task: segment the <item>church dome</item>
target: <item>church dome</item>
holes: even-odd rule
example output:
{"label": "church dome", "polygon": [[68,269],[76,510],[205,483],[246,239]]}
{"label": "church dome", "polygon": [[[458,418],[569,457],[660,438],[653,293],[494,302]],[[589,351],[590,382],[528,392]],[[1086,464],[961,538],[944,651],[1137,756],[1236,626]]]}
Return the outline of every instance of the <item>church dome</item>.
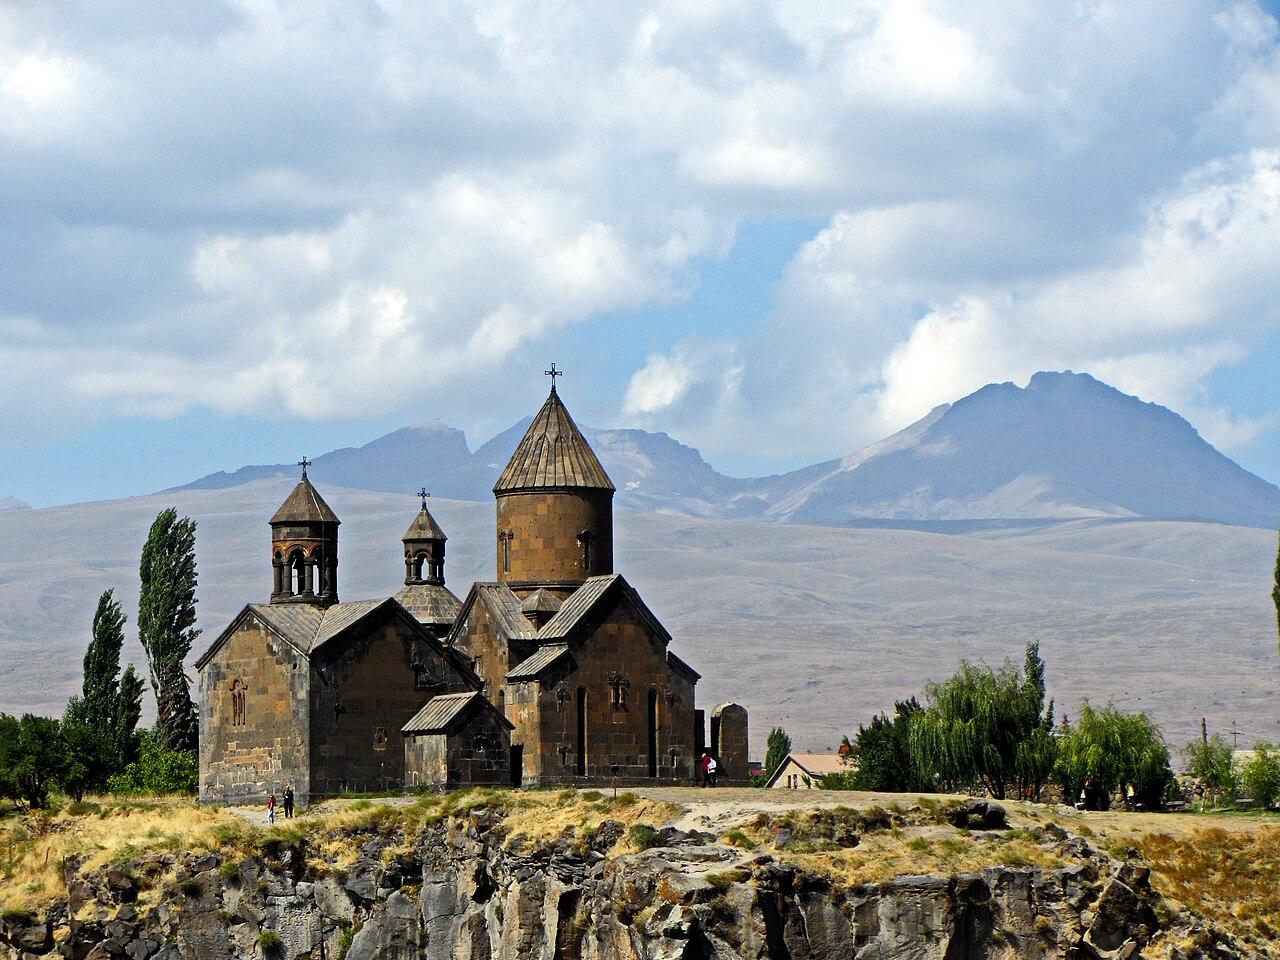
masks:
{"label": "church dome", "polygon": [[445,541],[447,537],[430,513],[424,501],[419,512],[401,539],[407,543],[409,542],[434,540]]}
{"label": "church dome", "polygon": [[568,412],[553,386],[549,397],[535,417],[494,487],[494,493],[498,495],[520,491],[558,489],[591,489],[611,491],[616,489],[595,454]]}
{"label": "church dome", "polygon": [[271,525],[293,523],[340,523],[338,518],[313,486],[304,471],[301,479],[270,521]]}

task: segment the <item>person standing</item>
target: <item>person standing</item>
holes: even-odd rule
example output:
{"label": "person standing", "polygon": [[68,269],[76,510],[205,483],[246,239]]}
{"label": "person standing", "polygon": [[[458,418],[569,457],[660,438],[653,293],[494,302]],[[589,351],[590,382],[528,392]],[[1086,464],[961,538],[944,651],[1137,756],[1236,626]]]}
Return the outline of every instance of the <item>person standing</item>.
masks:
{"label": "person standing", "polygon": [[708,756],[706,774],[708,787],[715,787],[718,769],[718,765],[714,756]]}
{"label": "person standing", "polygon": [[267,820],[269,825],[274,825],[275,821],[275,814],[277,802],[277,799],[274,793],[271,793],[268,798],[267,805]]}
{"label": "person standing", "polygon": [[708,777],[708,772],[710,760],[709,754],[704,752],[699,761],[700,782],[703,787],[709,786]]}
{"label": "person standing", "polygon": [[285,819],[292,819],[294,811],[294,793],[291,785],[287,785],[283,793],[283,803]]}

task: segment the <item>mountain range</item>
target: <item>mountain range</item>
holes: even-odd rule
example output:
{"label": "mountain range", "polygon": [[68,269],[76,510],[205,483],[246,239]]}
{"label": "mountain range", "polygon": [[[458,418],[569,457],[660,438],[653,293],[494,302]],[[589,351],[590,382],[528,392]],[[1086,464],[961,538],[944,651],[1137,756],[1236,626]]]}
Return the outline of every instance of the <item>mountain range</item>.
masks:
{"label": "mountain range", "polygon": [[[736,699],[750,706],[755,751],[772,725],[783,724],[801,749],[832,749],[856,724],[949,673],[962,656],[997,663],[1037,638],[1049,663],[1051,693],[1072,717],[1084,698],[1150,711],[1175,746],[1198,733],[1202,716],[1218,731],[1236,723],[1245,743],[1277,739],[1275,614],[1269,597],[1280,492],[1211,448],[1183,418],[1076,373],[1036,374],[1025,388],[997,383],[934,411],[918,423],[849,457],[773,477],[744,479],[720,475],[694,450],[667,436],[638,430],[590,430],[588,435],[618,487],[617,564],[676,638],[677,651],[704,674],[699,702]],[[110,586],[131,614],[137,603],[137,558],[155,513],[171,505],[198,522],[200,652],[245,602],[265,600],[271,586],[267,519],[297,481],[295,466],[265,465],[206,477],[178,491],[41,509],[0,508],[0,710],[59,713],[78,683],[96,597]],[[492,484],[526,426],[518,423],[473,452],[456,429],[432,422],[317,458],[311,471],[342,521],[342,598],[388,596],[403,576],[400,536],[417,508],[409,492],[426,482],[436,494],[431,510],[449,534],[448,583],[459,593],[494,574]],[[143,664],[131,623],[127,657]]]}
{"label": "mountain range", "polygon": [[[763,478],[733,478],[716,471],[697,451],[665,434],[635,429],[583,429],[618,488],[618,506],[710,518],[743,518],[828,525],[862,525],[879,522],[938,525],[1007,519],[1054,520],[1096,517],[1132,517],[1208,521],[1271,528],[1280,520],[1280,488],[1244,470],[1205,441],[1185,419],[1164,407],[1124,394],[1087,374],[1038,372],[1024,388],[1011,383],[991,384],[951,404],[939,406],[915,424],[850,456]],[[424,484],[438,497],[483,501],[529,423],[525,419],[472,452],[463,433],[437,420],[400,429],[360,447],[339,449],[315,458],[311,473],[318,482],[365,491],[405,492]],[[223,489],[295,473],[293,465],[272,464],[207,475],[179,489]]]}

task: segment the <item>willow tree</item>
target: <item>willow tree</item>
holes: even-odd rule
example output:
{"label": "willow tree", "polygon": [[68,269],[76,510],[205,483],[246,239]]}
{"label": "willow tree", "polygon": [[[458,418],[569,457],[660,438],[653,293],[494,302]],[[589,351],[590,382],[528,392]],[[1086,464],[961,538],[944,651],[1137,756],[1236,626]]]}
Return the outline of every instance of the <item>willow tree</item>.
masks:
{"label": "willow tree", "polygon": [[140,638],[148,657],[152,687],[157,701],[156,734],[164,747],[176,751],[194,751],[197,746],[197,719],[184,669],[184,662],[200,632],[196,627],[195,598],[197,575],[195,552],[195,522],[188,518],[179,518],[175,510],[171,508],[159,513],[152,525],[141,555],[138,625]]}
{"label": "willow tree", "polygon": [[927,707],[912,717],[909,729],[912,756],[921,773],[945,790],[983,788],[994,797],[1003,799],[1011,785],[1021,794],[1038,793],[1053,767],[1056,745],[1051,735],[1052,707],[1045,711],[1043,666],[1036,643],[1028,646],[1025,674],[1008,661],[997,670],[962,660],[958,672],[944,682],[926,685]]}
{"label": "willow tree", "polygon": [[1160,806],[1172,776],[1169,751],[1158,728],[1145,713],[1127,713],[1112,706],[1095,708],[1085,701],[1074,726],[1063,729],[1059,742],[1055,775],[1068,802],[1084,793],[1086,806],[1092,809],[1107,809],[1112,794],[1133,787],[1135,801],[1148,809]]}

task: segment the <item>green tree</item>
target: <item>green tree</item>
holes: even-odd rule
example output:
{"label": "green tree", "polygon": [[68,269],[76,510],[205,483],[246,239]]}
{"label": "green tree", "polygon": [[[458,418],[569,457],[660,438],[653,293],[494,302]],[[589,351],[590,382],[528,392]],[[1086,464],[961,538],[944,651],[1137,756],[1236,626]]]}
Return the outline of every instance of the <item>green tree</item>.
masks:
{"label": "green tree", "polygon": [[159,513],[152,525],[142,552],[140,567],[141,585],[138,620],[139,635],[148,657],[152,685],[157,701],[156,735],[169,750],[195,752],[197,745],[197,719],[184,670],[184,661],[200,631],[196,628],[195,595],[197,576],[195,553],[195,522],[188,518],[179,519],[175,510],[171,508]]}
{"label": "green tree", "polygon": [[100,597],[92,628],[92,636],[85,655],[82,694],[69,702],[62,721],[69,741],[87,749],[91,737],[101,741],[94,749],[93,763],[83,763],[84,769],[100,769],[99,779],[86,785],[90,789],[104,787],[106,777],[121,770],[136,757],[136,727],[141,713],[142,681],[130,664],[121,675],[120,660],[124,640],[123,629],[126,619],[111,590],[107,590]]}
{"label": "green tree", "polygon": [[1272,597],[1277,615],[1277,629],[1280,634],[1280,547],[1278,547],[1276,564],[1274,575],[1274,584],[1272,592]]}
{"label": "green tree", "polygon": [[791,751],[792,747],[791,739],[782,727],[774,727],[768,735],[765,765],[765,775],[770,777]]}
{"label": "green tree", "polygon": [[1025,673],[1007,662],[998,670],[962,661],[956,674],[944,682],[926,686],[927,707],[910,724],[910,745],[916,766],[944,789],[970,789],[978,785],[1000,800],[1012,784],[1020,793],[1038,791],[1052,768],[1056,749],[1049,730],[1043,729],[1046,720],[1051,723],[1051,713],[1044,710],[1044,671],[1037,644],[1027,646]]}
{"label": "green tree", "polygon": [[910,730],[912,719],[923,709],[915,697],[895,703],[895,713],[892,718],[882,713],[872,718],[870,725],[860,725],[852,745],[851,756],[856,765],[856,770],[851,779],[853,789],[886,792],[900,792],[932,789],[932,785],[920,772],[914,760],[910,742]]}
{"label": "green tree", "polygon": [[58,736],[60,755],[57,765],[57,784],[76,801],[81,800],[86,792],[105,787],[109,776],[117,770],[113,742],[99,731],[85,723],[65,720],[59,726]]}
{"label": "green tree", "polygon": [[196,757],[189,751],[177,751],[168,749],[158,730],[146,731],[140,739],[139,757],[121,773],[110,778],[108,785],[111,793],[156,795],[167,794],[191,794],[196,792],[198,784],[198,767]]}
{"label": "green tree", "polygon": [[1265,809],[1271,808],[1280,797],[1280,757],[1270,743],[1260,742],[1255,745],[1253,753],[1240,767],[1239,780],[1245,792]]}
{"label": "green tree", "polygon": [[20,720],[0,713],[0,778],[9,797],[24,802],[31,808],[41,808],[47,805],[49,791],[60,779],[64,772],[65,750],[59,732],[59,721],[27,713]]}
{"label": "green tree", "polygon": [[1130,714],[1110,706],[1097,709],[1085,702],[1074,726],[1060,728],[1054,774],[1068,801],[1084,793],[1087,806],[1092,809],[1108,809],[1112,794],[1133,788],[1134,801],[1147,808],[1160,807],[1165,792],[1173,777],[1170,767],[1168,749],[1158,728],[1145,713]]}
{"label": "green tree", "polygon": [[1233,750],[1220,735],[1214,734],[1206,740],[1194,740],[1187,744],[1183,751],[1188,773],[1201,781],[1209,792],[1215,807],[1219,797],[1235,795],[1238,785],[1234,762]]}

